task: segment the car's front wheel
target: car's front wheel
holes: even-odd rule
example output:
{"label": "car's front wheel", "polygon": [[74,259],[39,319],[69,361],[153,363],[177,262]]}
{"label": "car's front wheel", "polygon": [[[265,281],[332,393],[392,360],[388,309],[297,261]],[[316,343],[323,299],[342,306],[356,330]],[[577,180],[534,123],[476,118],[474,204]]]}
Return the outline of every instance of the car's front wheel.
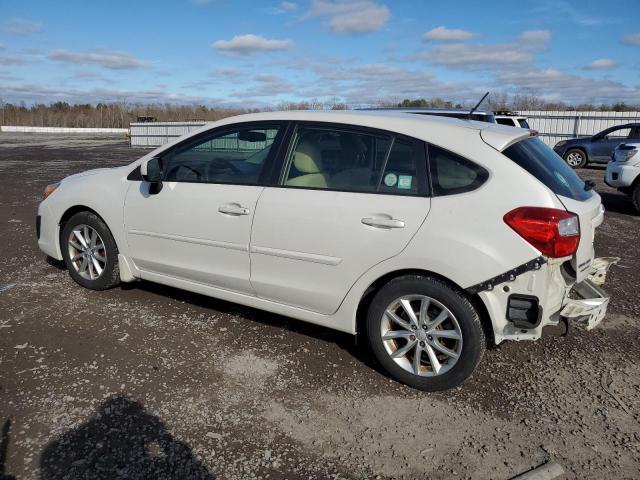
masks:
{"label": "car's front wheel", "polygon": [[367,324],[367,335],[370,346],[377,359],[390,375],[401,382],[415,388],[427,391],[445,390],[459,385],[471,375],[482,357],[485,347],[485,338],[478,314],[464,294],[435,278],[411,275],[396,278],[380,289],[373,299],[368,311]]}
{"label": "car's front wheel", "polygon": [[586,155],[582,150],[578,149],[570,149],[564,154],[564,159],[569,166],[575,169],[584,167],[587,163],[587,159]]}
{"label": "car's front wheel", "polygon": [[84,211],[73,215],[66,223],[61,233],[60,244],[65,264],[72,278],[83,287],[95,290],[104,290],[116,286],[120,281],[119,277],[118,250],[115,240],[105,223],[94,212]]}
{"label": "car's front wheel", "polygon": [[640,181],[637,181],[631,193],[631,198],[633,205],[636,210],[636,211],[640,213]]}

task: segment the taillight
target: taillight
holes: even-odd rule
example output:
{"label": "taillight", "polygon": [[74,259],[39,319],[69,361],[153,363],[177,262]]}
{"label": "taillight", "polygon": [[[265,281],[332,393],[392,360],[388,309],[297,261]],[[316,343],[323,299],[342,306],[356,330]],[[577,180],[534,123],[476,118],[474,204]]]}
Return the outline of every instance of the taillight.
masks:
{"label": "taillight", "polygon": [[505,214],[503,219],[512,229],[537,249],[545,256],[555,258],[573,255],[577,250],[580,238],[580,230],[578,217],[574,214],[563,210],[538,207],[519,207]]}

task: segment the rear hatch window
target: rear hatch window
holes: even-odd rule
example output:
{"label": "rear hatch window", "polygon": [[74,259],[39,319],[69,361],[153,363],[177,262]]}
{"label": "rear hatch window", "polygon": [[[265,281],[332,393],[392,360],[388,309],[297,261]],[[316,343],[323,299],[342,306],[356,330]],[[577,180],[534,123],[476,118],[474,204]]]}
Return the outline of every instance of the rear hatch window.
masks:
{"label": "rear hatch window", "polygon": [[586,200],[592,197],[593,193],[585,188],[585,182],[549,147],[538,138],[532,137],[513,144],[502,152],[506,156],[530,173],[557,195],[580,201]]}

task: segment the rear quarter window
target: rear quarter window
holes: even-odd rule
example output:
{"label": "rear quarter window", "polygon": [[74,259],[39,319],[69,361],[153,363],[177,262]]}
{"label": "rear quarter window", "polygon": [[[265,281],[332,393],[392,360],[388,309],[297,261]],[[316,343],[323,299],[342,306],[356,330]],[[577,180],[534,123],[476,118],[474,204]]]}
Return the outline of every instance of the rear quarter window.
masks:
{"label": "rear quarter window", "polygon": [[588,199],[594,194],[590,191],[585,190],[585,183],[555,152],[538,138],[532,137],[516,143],[505,149],[502,153],[547,186],[553,192],[558,195],[581,201]]}
{"label": "rear quarter window", "polygon": [[428,150],[429,164],[433,195],[438,196],[458,194],[468,192],[476,189],[482,185],[489,176],[489,172],[482,167],[454,153],[434,145],[428,144]]}

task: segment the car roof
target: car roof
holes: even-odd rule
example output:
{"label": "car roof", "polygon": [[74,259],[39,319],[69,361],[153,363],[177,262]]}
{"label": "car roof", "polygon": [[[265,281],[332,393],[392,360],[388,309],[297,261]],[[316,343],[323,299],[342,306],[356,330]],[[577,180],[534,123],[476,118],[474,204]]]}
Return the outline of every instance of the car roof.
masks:
{"label": "car roof", "polygon": [[[387,111],[406,112],[410,113],[414,112],[419,113],[427,113],[425,112],[440,114],[460,114],[467,115],[470,113],[469,109],[452,109],[440,108],[418,107],[382,107],[378,108],[360,109],[356,111]],[[492,115],[492,112],[489,112],[481,110],[475,110],[471,113],[474,115]]]}
{"label": "car roof", "polygon": [[332,110],[324,111],[302,110],[286,110],[244,114],[225,118],[209,124],[196,132],[200,132],[221,126],[244,122],[273,121],[301,121],[331,123],[360,126],[394,132],[421,139],[439,145],[438,140],[442,135],[453,134],[457,130],[461,135],[463,132],[476,133],[482,132],[482,139],[497,150],[501,150],[524,137],[529,137],[528,129],[523,132],[512,127],[479,121],[447,117],[420,115],[407,115],[405,111],[389,110]]}

